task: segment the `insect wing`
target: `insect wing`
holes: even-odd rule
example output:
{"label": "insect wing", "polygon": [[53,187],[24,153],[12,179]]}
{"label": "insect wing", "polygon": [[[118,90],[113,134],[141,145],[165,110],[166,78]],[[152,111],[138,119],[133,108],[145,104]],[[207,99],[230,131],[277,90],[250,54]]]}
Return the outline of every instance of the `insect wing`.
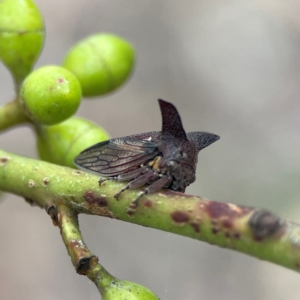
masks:
{"label": "insect wing", "polygon": [[117,138],[97,144],[83,151],[80,155],[75,158],[75,164],[78,168],[86,170],[105,176],[113,176],[125,173],[147,162],[156,156],[159,152],[156,144],[148,140],[138,140],[131,136],[123,138]]}

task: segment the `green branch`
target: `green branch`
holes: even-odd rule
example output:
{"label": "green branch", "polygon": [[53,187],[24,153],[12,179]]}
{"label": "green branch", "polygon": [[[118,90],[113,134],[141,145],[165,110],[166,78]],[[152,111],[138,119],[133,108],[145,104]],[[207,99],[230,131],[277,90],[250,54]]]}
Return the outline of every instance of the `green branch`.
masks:
{"label": "green branch", "polygon": [[0,107],[0,132],[10,128],[10,127],[26,123],[29,123],[29,119],[27,117],[23,112],[17,100],[14,100]]}
{"label": "green branch", "polygon": [[101,294],[103,300],[133,299],[158,300],[157,296],[152,293],[151,291],[144,287],[134,283],[117,279],[106,271],[103,266],[99,264],[98,257],[92,254],[84,242],[79,227],[78,218],[78,214],[73,210],[67,206],[58,204],[57,209],[52,206],[47,209],[51,211],[50,214],[55,224],[59,226],[62,237],[77,273],[82,275],[86,275],[91,281],[93,281]]}
{"label": "green branch", "polygon": [[104,216],[170,232],[207,242],[212,244],[231,249],[299,271],[300,267],[300,231],[299,225],[281,219],[272,213],[264,210],[207,200],[200,197],[186,195],[167,190],[151,195],[142,198],[136,211],[129,210],[131,200],[135,198],[140,190],[126,191],[118,202],[113,197],[125,184],[113,181],[106,182],[99,188],[98,183],[98,177],[92,174],[44,162],[22,157],[0,150],[0,189],[22,196],[46,208],[50,206],[58,207],[63,204],[76,213],[84,213]]}
{"label": "green branch", "polygon": [[78,214],[68,207],[64,205],[59,205],[55,210],[57,214],[57,218],[54,223],[59,226],[64,243],[70,256],[77,273],[82,275],[86,275],[94,282],[98,289],[100,291],[107,287],[114,278],[98,263],[98,258],[90,252],[83,240],[79,227],[78,218]]}

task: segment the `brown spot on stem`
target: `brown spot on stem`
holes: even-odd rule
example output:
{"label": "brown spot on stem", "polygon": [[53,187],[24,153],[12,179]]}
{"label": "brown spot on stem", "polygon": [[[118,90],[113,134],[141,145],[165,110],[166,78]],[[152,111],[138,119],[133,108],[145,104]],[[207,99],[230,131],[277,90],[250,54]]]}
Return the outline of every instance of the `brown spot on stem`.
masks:
{"label": "brown spot on stem", "polygon": [[[204,209],[209,216],[216,219],[222,217],[234,217],[243,216],[253,210],[252,208],[241,206],[225,203],[214,201],[208,201],[205,205]],[[202,208],[203,204],[201,201],[201,206]]]}
{"label": "brown spot on stem", "polygon": [[171,214],[172,219],[175,223],[179,223],[181,224],[185,223],[189,221],[189,216],[186,212],[180,211],[176,211]]}
{"label": "brown spot on stem", "polygon": [[86,275],[87,273],[90,269],[91,265],[91,261],[93,257],[92,255],[91,257],[87,257],[81,258],[78,262],[76,267],[76,271],[77,273],[82,275]]}
{"label": "brown spot on stem", "polygon": [[153,202],[149,200],[147,200],[143,202],[143,205],[148,208],[151,208],[153,206]]}
{"label": "brown spot on stem", "polygon": [[216,228],[212,228],[212,232],[213,234],[217,234],[221,231],[220,230]]}
{"label": "brown spot on stem", "polygon": [[135,213],[135,209],[129,208],[128,207],[127,211],[126,211],[129,216],[134,216]]}
{"label": "brown spot on stem", "polygon": [[58,213],[56,208],[55,205],[51,205],[47,207],[46,206],[46,211],[50,216],[52,220],[54,226],[57,226],[58,224]]}
{"label": "brown spot on stem", "polygon": [[136,210],[138,206],[138,203],[136,201],[132,201],[134,202],[131,202],[129,207],[128,207],[126,211],[129,216],[134,216]]}
{"label": "brown spot on stem", "polygon": [[87,191],[84,195],[85,200],[90,203],[93,202],[94,202],[94,196],[92,191]]}
{"label": "brown spot on stem", "polygon": [[9,157],[0,157],[0,166],[4,166],[10,159]]}
{"label": "brown spot on stem", "polygon": [[231,220],[227,219],[223,219],[221,223],[224,228],[232,228],[233,226],[233,222],[232,224]]}
{"label": "brown spot on stem", "polygon": [[98,203],[99,206],[102,207],[107,207],[108,204],[106,199],[104,198],[99,198]]}
{"label": "brown spot on stem", "polygon": [[108,204],[107,199],[104,197],[98,196],[94,196],[93,192],[91,191],[89,191],[84,194],[84,196],[85,200],[89,203],[92,204],[96,204],[101,207],[106,207]]}
{"label": "brown spot on stem", "polygon": [[195,231],[195,232],[199,233],[200,231],[200,225],[197,223],[193,222],[189,224],[191,225],[191,226]]}
{"label": "brown spot on stem", "polygon": [[47,186],[50,181],[50,178],[49,177],[45,177],[43,180],[43,186]]}
{"label": "brown spot on stem", "polygon": [[225,232],[225,236],[226,238],[230,238],[231,236],[229,232]]}
{"label": "brown spot on stem", "polygon": [[93,213],[99,215],[106,216],[111,218],[115,218],[115,217],[112,212],[108,209],[108,201],[105,195],[96,195],[92,192],[94,191],[86,191],[83,196],[86,201],[86,205],[88,210]]}
{"label": "brown spot on stem", "polygon": [[233,235],[235,239],[240,239],[240,234],[238,233],[234,233],[234,235]]}
{"label": "brown spot on stem", "polygon": [[34,180],[30,179],[28,182],[28,187],[31,188],[35,186],[35,184]]}
{"label": "brown spot on stem", "polygon": [[225,203],[221,203],[213,201],[211,201],[207,203],[206,210],[207,212],[211,218],[219,218],[224,215],[232,215],[232,211],[229,206],[229,205]]}
{"label": "brown spot on stem", "polygon": [[252,229],[255,240],[260,241],[264,238],[269,237],[277,233],[281,226],[279,217],[268,211],[264,210],[256,210],[252,215],[248,222],[250,228]]}

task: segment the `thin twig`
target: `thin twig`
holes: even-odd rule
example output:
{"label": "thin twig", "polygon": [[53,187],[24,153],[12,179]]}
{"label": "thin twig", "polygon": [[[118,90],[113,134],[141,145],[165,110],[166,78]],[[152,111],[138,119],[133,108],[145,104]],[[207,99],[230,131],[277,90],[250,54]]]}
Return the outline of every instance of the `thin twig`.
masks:
{"label": "thin twig", "polygon": [[17,100],[12,100],[14,101],[9,102],[4,105],[0,107],[0,132],[10,128],[13,126],[20,125],[26,123],[30,123],[29,119],[27,117],[23,112]]}
{"label": "thin twig", "polygon": [[67,206],[63,205],[59,205],[57,208],[57,224],[60,229],[61,235],[66,246],[68,253],[70,256],[73,264],[78,274],[85,275],[91,279],[95,284],[101,293],[115,278],[106,271],[98,262],[98,257],[92,254],[86,245],[84,241],[79,228],[78,219],[78,214],[71,209]]}

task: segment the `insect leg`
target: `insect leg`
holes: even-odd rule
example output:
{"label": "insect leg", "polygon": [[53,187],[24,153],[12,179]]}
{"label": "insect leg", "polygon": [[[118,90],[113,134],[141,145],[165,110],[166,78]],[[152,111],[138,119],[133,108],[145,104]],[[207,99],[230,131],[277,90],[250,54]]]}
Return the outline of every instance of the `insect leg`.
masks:
{"label": "insect leg", "polygon": [[114,196],[117,200],[121,194],[128,189],[133,189],[141,186],[145,184],[151,180],[151,178],[158,176],[157,171],[152,170],[148,170],[150,171],[147,171],[143,174],[132,181],[124,188],[118,193]]}
{"label": "insect leg", "polygon": [[121,174],[117,176],[117,180],[129,180],[134,179],[136,178],[144,172],[146,171],[146,168],[145,167],[141,167],[137,169],[127,173]]}
{"label": "insect leg", "polygon": [[104,182],[108,180],[113,180],[124,181],[136,178],[137,177],[144,172],[145,172],[146,168],[144,167],[142,167],[135,170],[131,171],[127,173],[121,174],[120,175],[103,178],[102,177],[99,181],[99,185],[100,185]]}
{"label": "insect leg", "polygon": [[116,178],[114,177],[106,177],[108,178],[103,178],[99,179],[98,184],[99,182],[99,186],[101,186],[101,184],[108,180],[113,180]]}
{"label": "insect leg", "polygon": [[165,175],[153,183],[143,190],[139,196],[130,204],[130,208],[133,209],[134,209],[138,206],[138,202],[140,198],[144,196],[146,194],[150,194],[162,189],[162,188],[170,186],[169,185],[173,179],[170,175]]}

